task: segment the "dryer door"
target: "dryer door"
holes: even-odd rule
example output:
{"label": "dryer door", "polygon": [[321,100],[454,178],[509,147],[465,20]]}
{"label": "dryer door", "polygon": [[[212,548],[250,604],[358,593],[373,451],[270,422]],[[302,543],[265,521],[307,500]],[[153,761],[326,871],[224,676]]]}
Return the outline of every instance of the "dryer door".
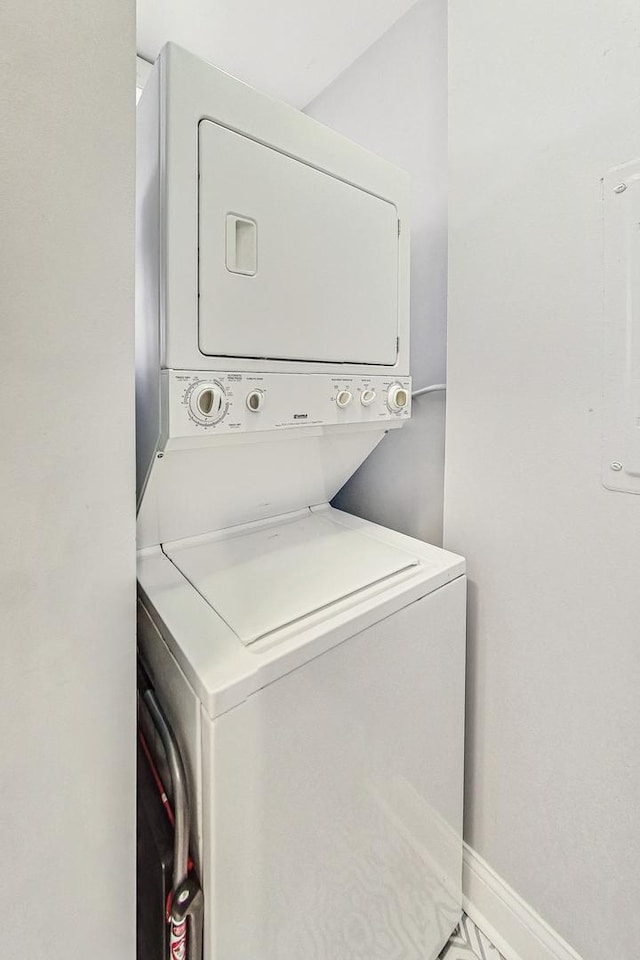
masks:
{"label": "dryer door", "polygon": [[398,328],[398,224],[396,206],[302,162],[205,119],[199,124],[199,346],[202,353],[210,356],[393,365],[396,361]]}

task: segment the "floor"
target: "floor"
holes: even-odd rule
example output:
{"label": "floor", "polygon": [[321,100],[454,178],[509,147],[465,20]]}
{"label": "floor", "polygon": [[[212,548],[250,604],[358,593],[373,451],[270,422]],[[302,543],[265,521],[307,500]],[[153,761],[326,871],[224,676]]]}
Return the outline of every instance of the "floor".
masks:
{"label": "floor", "polygon": [[452,936],[449,942],[441,954],[439,960],[504,960],[503,956],[489,940],[469,918],[466,914],[463,914],[461,923]]}

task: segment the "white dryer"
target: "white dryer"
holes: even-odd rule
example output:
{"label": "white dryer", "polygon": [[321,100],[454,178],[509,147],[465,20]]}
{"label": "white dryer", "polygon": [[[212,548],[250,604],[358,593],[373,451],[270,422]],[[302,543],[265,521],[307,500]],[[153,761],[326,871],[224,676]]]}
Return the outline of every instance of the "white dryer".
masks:
{"label": "white dryer", "polygon": [[409,416],[407,182],[396,169],[287,106],[276,103],[170,44],[156,64],[138,107],[138,307],[139,645],[185,756],[195,818],[191,845],[205,891],[205,960],[433,960],[460,917],[465,583],[462,558],[330,508],[329,501],[389,429],[400,428]]}

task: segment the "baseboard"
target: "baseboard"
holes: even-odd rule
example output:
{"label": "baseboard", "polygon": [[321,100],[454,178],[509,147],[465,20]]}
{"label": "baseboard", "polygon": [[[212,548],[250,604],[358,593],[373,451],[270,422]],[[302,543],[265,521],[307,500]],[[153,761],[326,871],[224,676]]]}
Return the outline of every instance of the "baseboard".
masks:
{"label": "baseboard", "polygon": [[463,859],[463,908],[470,918],[491,941],[507,960],[581,960],[578,954],[473,850],[465,843]]}

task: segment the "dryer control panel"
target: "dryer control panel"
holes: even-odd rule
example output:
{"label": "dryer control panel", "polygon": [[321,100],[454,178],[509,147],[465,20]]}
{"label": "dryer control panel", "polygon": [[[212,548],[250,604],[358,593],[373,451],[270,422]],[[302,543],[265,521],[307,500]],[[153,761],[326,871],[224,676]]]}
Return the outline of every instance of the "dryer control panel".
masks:
{"label": "dryer control panel", "polygon": [[169,370],[162,373],[162,390],[168,417],[168,433],[170,437],[180,437],[240,433],[286,429],[293,427],[388,423],[390,427],[409,418],[411,411],[411,380],[407,377],[379,376],[334,376],[330,375],[250,373]]}

